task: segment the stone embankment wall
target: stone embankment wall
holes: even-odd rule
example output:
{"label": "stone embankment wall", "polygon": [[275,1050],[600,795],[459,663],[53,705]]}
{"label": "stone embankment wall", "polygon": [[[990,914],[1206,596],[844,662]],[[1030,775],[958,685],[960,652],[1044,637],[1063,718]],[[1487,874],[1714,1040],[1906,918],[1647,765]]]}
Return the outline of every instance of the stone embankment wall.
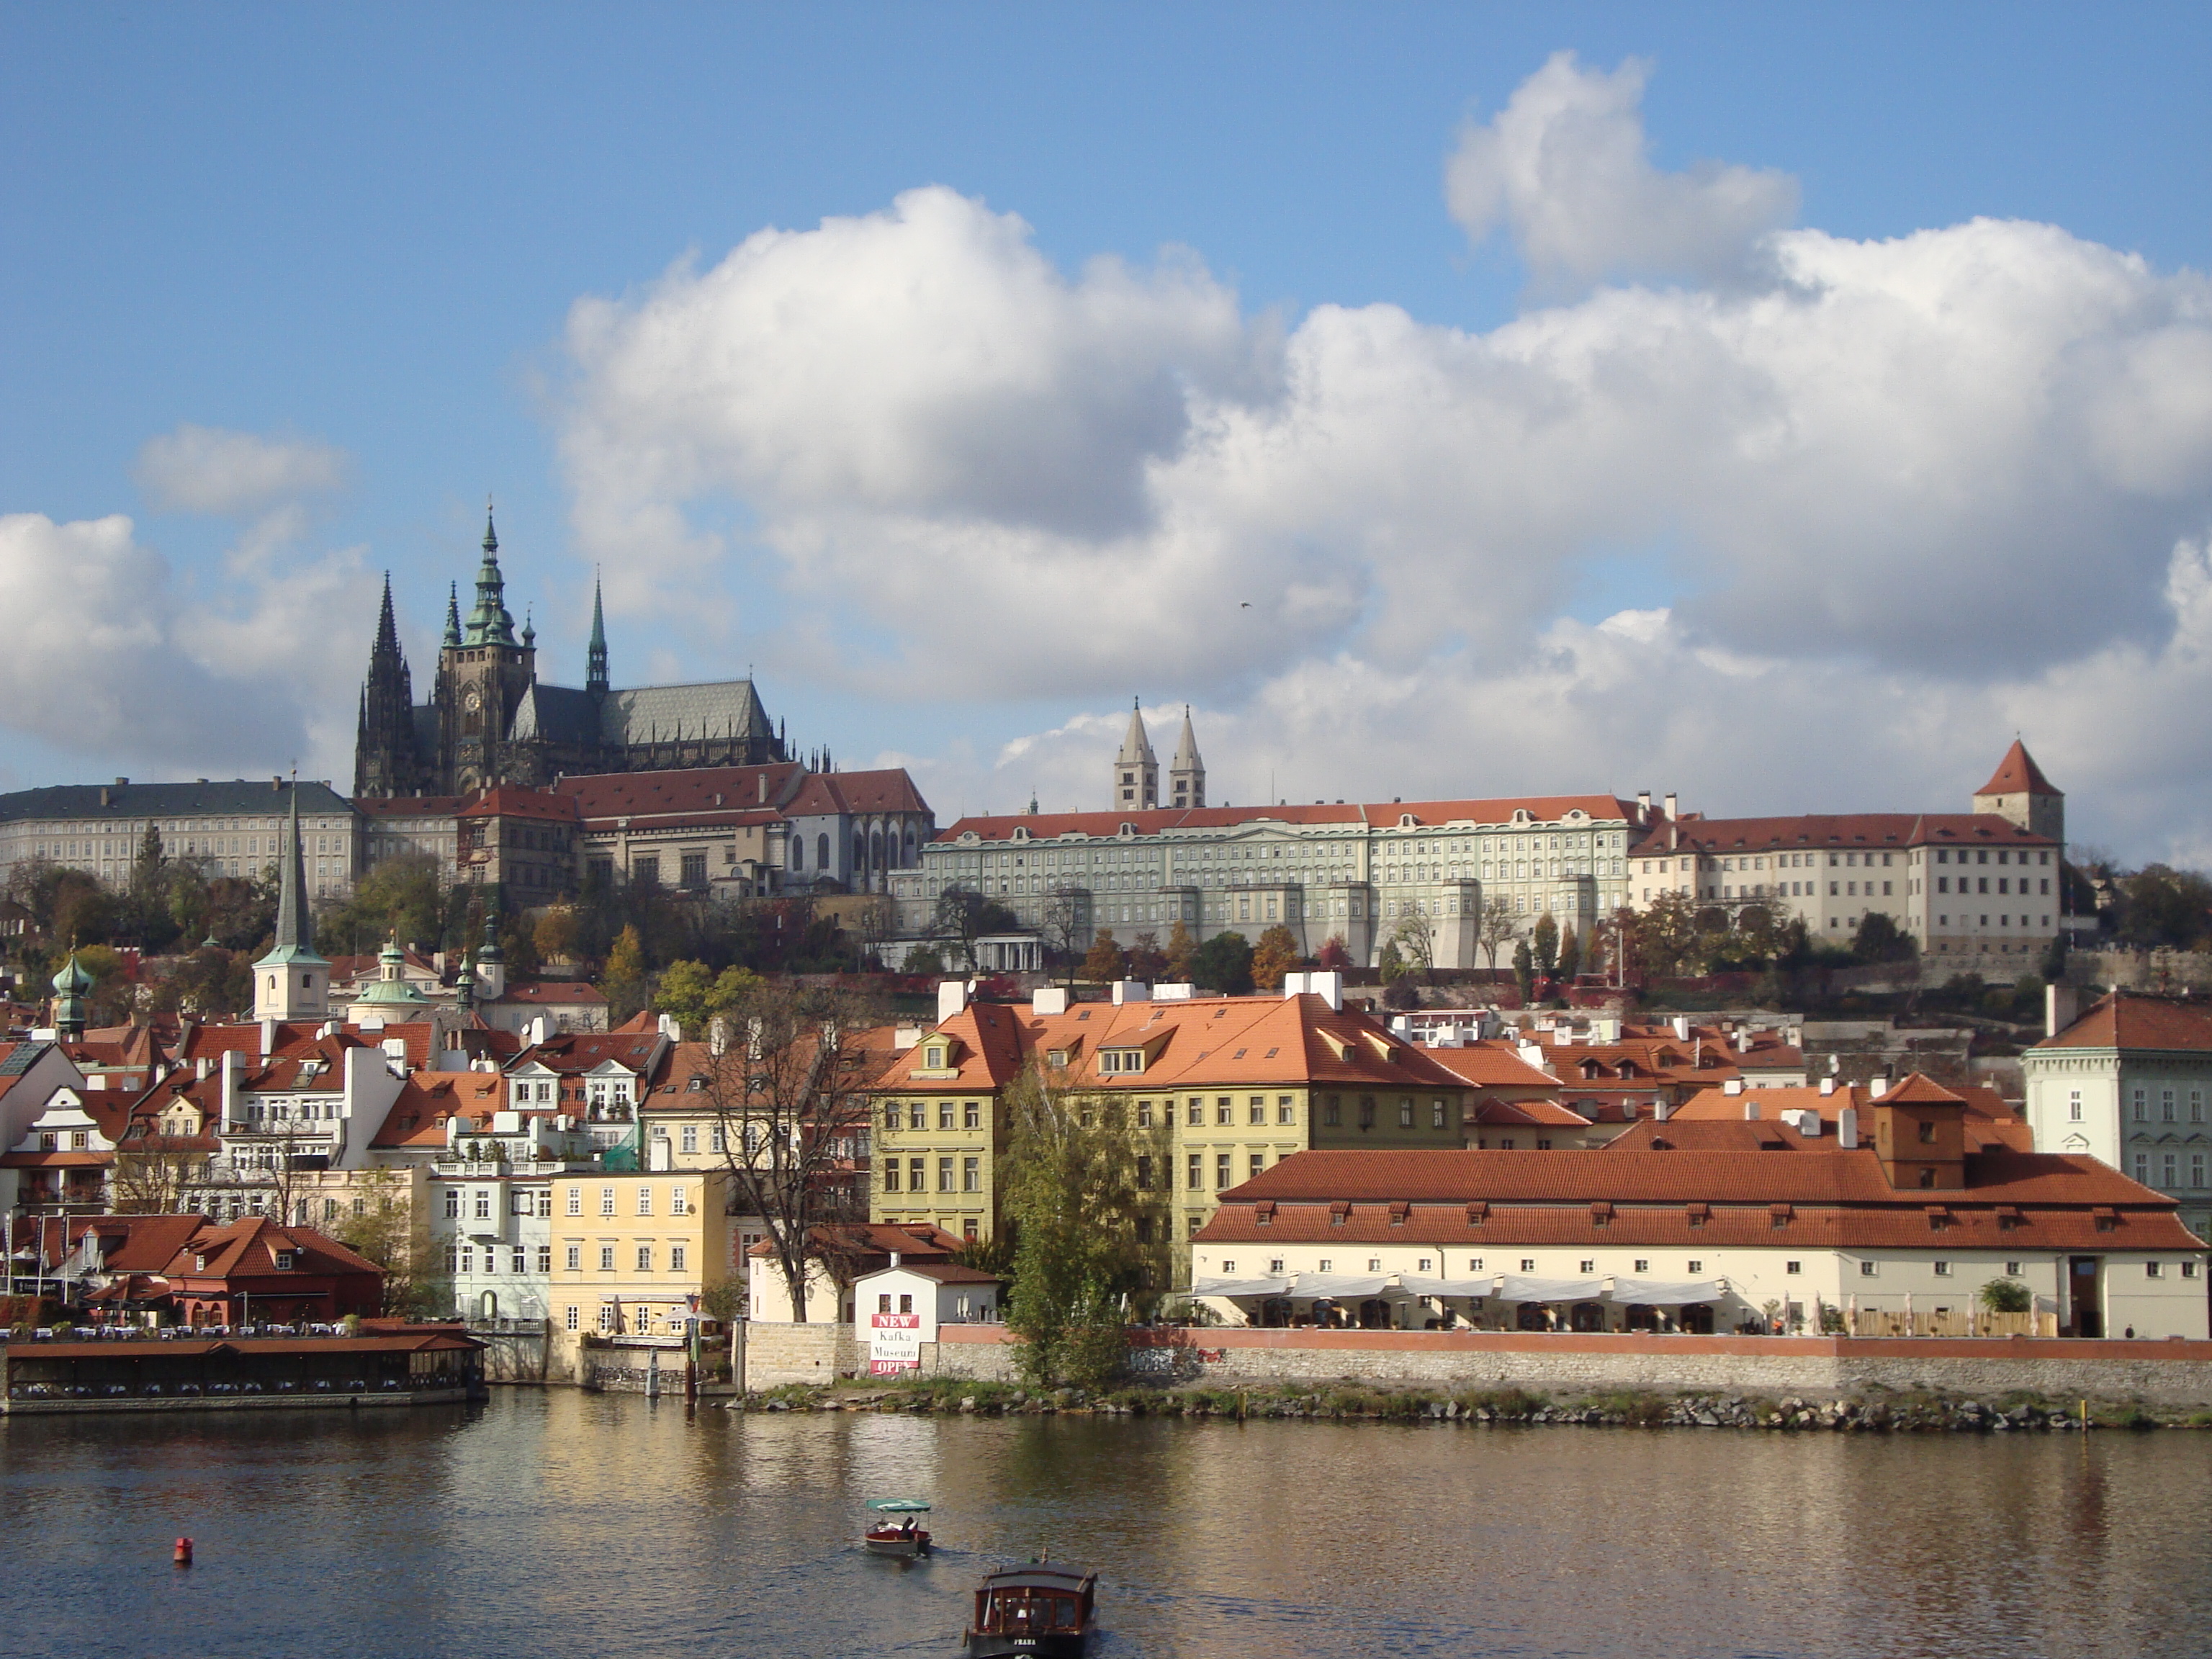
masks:
{"label": "stone embankment wall", "polygon": [[742,1383],[747,1389],[760,1389],[790,1384],[828,1384],[866,1370],[866,1354],[851,1324],[800,1324],[748,1322],[744,1327],[741,1347]]}
{"label": "stone embankment wall", "polygon": [[[1490,1333],[1204,1329],[1140,1334],[1128,1367],[1137,1381],[1227,1384],[1346,1381],[1662,1393],[1717,1391],[1782,1395],[1918,1389],[1973,1395],[2027,1391],[2053,1397],[2136,1400],[2172,1407],[2212,1407],[2212,1342],[1981,1339],[1765,1338]],[[1013,1343],[1001,1327],[947,1327],[921,1351],[922,1374],[992,1381],[1015,1381]],[[753,1389],[783,1382],[834,1381],[842,1364],[779,1372],[772,1381],[746,1380]],[[822,1330],[832,1328],[755,1327],[751,1329]]]}
{"label": "stone embankment wall", "polygon": [[485,1345],[483,1355],[483,1377],[488,1383],[536,1383],[548,1381],[549,1334],[542,1328],[535,1332],[493,1330],[471,1327],[468,1334]]}
{"label": "stone embankment wall", "polygon": [[2116,987],[2124,990],[2153,992],[2212,988],[2212,954],[2168,951],[2075,951],[2068,954],[2064,977],[2069,984],[2100,991]]}

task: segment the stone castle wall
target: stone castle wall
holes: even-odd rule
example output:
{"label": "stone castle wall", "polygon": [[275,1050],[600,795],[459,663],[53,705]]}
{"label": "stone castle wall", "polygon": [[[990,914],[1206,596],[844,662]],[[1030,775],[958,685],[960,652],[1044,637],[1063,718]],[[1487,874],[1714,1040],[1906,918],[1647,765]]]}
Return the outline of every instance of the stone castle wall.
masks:
{"label": "stone castle wall", "polygon": [[[2212,1407],[2212,1342],[1978,1339],[1762,1338],[1549,1334],[1204,1329],[1135,1334],[1129,1370],[1136,1381],[1237,1385],[1352,1381],[1486,1389],[1519,1387],[1551,1390],[1726,1391],[1785,1395],[1926,1389],[1972,1396],[2029,1391],[2051,1398],[2131,1399],[2171,1407]],[[923,1374],[990,1381],[1015,1381],[1013,1343],[1001,1327],[946,1327],[922,1352]]]}

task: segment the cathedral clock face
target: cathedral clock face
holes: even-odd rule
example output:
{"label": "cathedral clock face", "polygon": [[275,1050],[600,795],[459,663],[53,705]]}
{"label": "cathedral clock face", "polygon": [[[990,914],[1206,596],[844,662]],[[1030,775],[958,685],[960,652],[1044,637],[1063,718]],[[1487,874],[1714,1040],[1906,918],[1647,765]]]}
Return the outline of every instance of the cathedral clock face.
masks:
{"label": "cathedral clock face", "polygon": [[465,693],[464,701],[465,708],[471,713],[477,713],[481,708],[481,695],[478,688],[471,684]]}

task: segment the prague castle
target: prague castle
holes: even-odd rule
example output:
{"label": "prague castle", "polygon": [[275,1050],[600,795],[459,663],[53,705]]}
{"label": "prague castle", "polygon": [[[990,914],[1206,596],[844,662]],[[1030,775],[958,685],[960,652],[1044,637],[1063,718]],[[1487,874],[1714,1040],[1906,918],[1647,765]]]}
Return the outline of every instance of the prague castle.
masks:
{"label": "prague castle", "polygon": [[554,685],[538,680],[534,630],[526,621],[519,635],[505,604],[497,538],[488,514],[473,609],[465,622],[453,592],[428,702],[415,704],[409,668],[398,642],[388,578],[359,712],[354,793],[361,798],[462,795],[503,784],[544,787],[558,775],[763,764],[787,759],[782,735],[773,726],[750,679],[630,689],[611,688],[602,609],[596,592],[583,687]]}

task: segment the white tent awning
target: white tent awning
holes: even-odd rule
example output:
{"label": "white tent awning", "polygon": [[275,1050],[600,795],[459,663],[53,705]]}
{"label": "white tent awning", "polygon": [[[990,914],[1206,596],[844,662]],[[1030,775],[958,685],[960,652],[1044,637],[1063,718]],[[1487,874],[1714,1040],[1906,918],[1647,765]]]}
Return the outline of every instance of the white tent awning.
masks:
{"label": "white tent awning", "polygon": [[1508,1303],[1552,1304],[1599,1300],[1605,1296],[1605,1279],[1557,1279],[1512,1275],[1502,1276],[1497,1295]]}
{"label": "white tent awning", "polygon": [[1468,1279],[1449,1279],[1415,1274],[1401,1274],[1401,1287],[1409,1294],[1431,1297],[1486,1297],[1495,1293],[1498,1281],[1495,1275]]}
{"label": "white tent awning", "polygon": [[1195,1297],[1268,1297],[1283,1296],[1289,1291],[1290,1280],[1284,1278],[1261,1278],[1239,1279],[1216,1279],[1194,1281],[1189,1294]]}
{"label": "white tent awning", "polygon": [[1662,1281],[1616,1278],[1611,1299],[1619,1304],[1660,1306],[1676,1306],[1718,1301],[1726,1294],[1719,1280]]}
{"label": "white tent awning", "polygon": [[1296,1286],[1289,1293],[1298,1299],[1323,1298],[1336,1300],[1370,1297],[1382,1294],[1390,1283],[1389,1278],[1378,1275],[1358,1276],[1302,1273],[1297,1276]]}

